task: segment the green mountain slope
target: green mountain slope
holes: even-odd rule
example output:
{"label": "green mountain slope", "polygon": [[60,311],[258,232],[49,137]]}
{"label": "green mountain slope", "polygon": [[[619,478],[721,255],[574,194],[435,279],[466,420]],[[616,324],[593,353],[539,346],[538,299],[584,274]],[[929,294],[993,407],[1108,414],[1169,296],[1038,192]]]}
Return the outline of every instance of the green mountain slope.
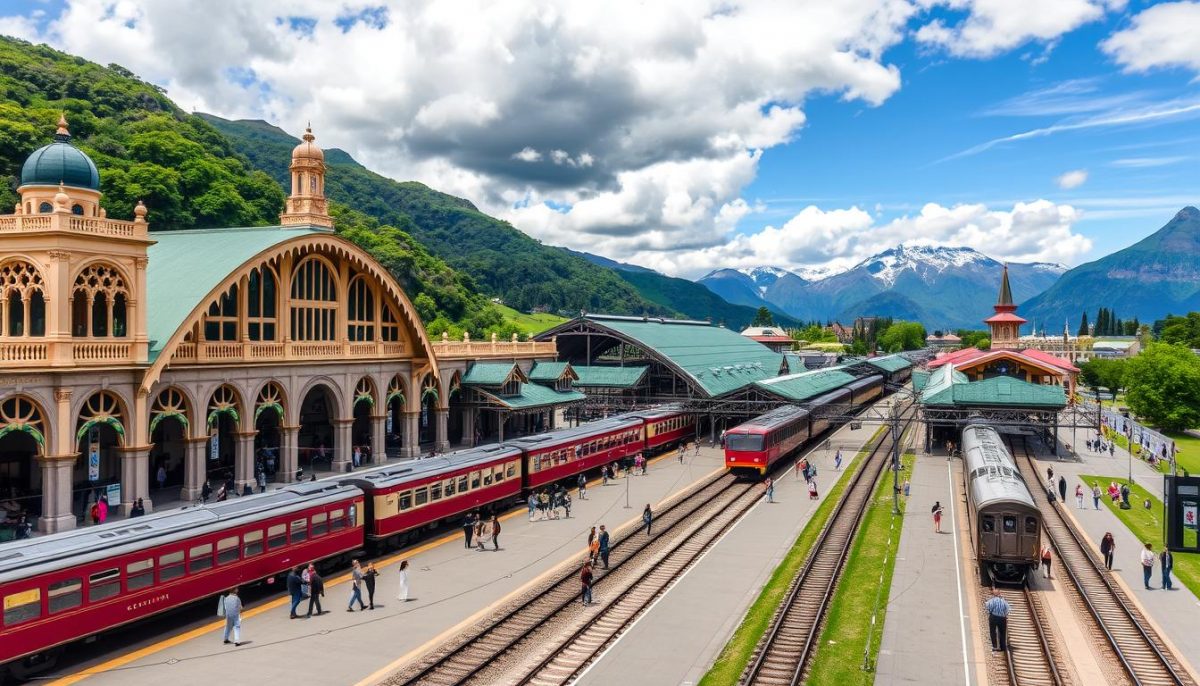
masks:
{"label": "green mountain slope", "polygon": [[[479,211],[469,201],[442,193],[416,182],[397,182],[366,169],[342,150],[326,150],[326,162],[332,170],[325,183],[328,197],[410,233],[431,251],[462,272],[470,274],[484,292],[500,298],[508,305],[525,312],[539,307],[569,314],[582,310],[620,314],[671,314],[668,310],[641,297],[634,288],[609,270],[567,253],[564,249],[544,245],[507,224]],[[257,169],[263,170],[281,183],[286,181],[290,150],[299,141],[278,128],[261,121],[229,121],[210,115],[200,115],[235,143]]]}

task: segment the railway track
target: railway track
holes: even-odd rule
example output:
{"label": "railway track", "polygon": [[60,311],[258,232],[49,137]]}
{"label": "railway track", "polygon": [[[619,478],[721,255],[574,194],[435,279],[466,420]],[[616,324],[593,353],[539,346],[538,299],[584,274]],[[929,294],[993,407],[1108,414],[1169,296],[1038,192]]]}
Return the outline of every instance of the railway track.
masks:
{"label": "railway track", "polygon": [[1043,526],[1058,554],[1060,565],[1081,597],[1091,619],[1106,638],[1113,655],[1133,684],[1141,686],[1176,685],[1194,686],[1195,682],[1122,588],[1116,582],[1088,544],[1057,506],[1049,502],[1024,439],[1013,441],[1014,455],[1021,454],[1017,462],[1043,515]]}
{"label": "railway track", "polygon": [[[892,439],[886,434],[876,442],[868,456],[859,466],[814,544],[804,565],[792,581],[786,596],[755,652],[755,656],[742,676],[740,683],[765,686],[786,685],[795,686],[801,682],[816,645],[822,621],[877,481],[889,461]],[[911,410],[906,414],[905,429],[911,424]]]}
{"label": "railway track", "polygon": [[597,570],[593,593],[600,607],[581,607],[579,566],[572,566],[530,599],[522,599],[417,664],[384,682],[390,685],[429,684],[561,683],[566,680],[554,675],[577,672],[676,578],[760,496],[756,488],[725,473],[677,499],[654,517],[655,536],[646,537],[639,526],[614,533],[609,570]]}
{"label": "railway track", "polygon": [[[1013,686],[1069,686],[1068,674],[1057,666],[1064,663],[1048,630],[1048,622],[1039,598],[1026,586],[1018,588],[1010,587],[996,587],[1009,604],[1007,652],[992,654],[1000,664],[999,669],[993,670],[993,683],[1003,682]],[[981,588],[981,601],[990,595],[991,589]],[[985,635],[985,645],[991,637]]]}

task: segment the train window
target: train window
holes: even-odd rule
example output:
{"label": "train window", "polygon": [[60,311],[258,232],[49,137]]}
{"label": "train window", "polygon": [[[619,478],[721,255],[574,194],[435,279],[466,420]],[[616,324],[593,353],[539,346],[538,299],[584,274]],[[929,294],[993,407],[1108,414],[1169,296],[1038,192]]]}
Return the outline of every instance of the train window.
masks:
{"label": "train window", "polygon": [[314,538],[326,534],[328,530],[328,515],[325,513],[318,513],[311,516],[311,533]]}
{"label": "train window", "polygon": [[444,496],[448,498],[454,496],[456,492],[455,489],[456,480],[453,478],[445,480],[443,489],[444,493]]}
{"label": "train window", "polygon": [[429,487],[429,494],[430,502],[436,502],[442,499],[442,482],[431,483]]}
{"label": "train window", "polygon": [[182,550],[160,556],[158,561],[159,567],[159,583],[183,576],[184,572],[184,552]]}
{"label": "train window", "polygon": [[468,489],[468,477],[465,475],[458,477],[457,491],[460,493],[465,493]]}
{"label": "train window", "polygon": [[330,514],[331,531],[337,531],[345,528],[348,523],[343,510],[338,509],[332,511]]}
{"label": "train window", "polygon": [[410,509],[412,506],[412,491],[405,491],[399,494],[399,510],[404,511]]}
{"label": "train window", "polygon": [[1032,517],[1026,517],[1025,522],[1025,533],[1031,534],[1037,533],[1038,528],[1038,524],[1036,518]]}
{"label": "train window", "polygon": [[308,538],[307,523],[307,519],[298,519],[290,522],[290,542],[294,544],[302,542]]}
{"label": "train window", "polygon": [[203,545],[192,547],[189,553],[189,563],[188,568],[189,574],[191,574],[206,570],[212,567],[212,544],[203,544]]}
{"label": "train window", "polygon": [[217,564],[221,565],[237,560],[239,556],[238,548],[239,540],[238,536],[231,536],[219,540],[217,546]]}
{"label": "train window", "polygon": [[152,586],[154,581],[154,559],[147,559],[127,564],[126,572],[126,590],[131,591]]}
{"label": "train window", "polygon": [[1003,533],[1016,533],[1016,516],[1007,515],[1002,518]]}
{"label": "train window", "polygon": [[482,474],[483,486],[490,486],[493,481],[493,472],[490,467],[483,470]]}
{"label": "train window", "polygon": [[268,537],[268,548],[273,549],[286,545],[287,524],[278,524],[269,527],[267,535]]}
{"label": "train window", "polygon": [[763,449],[763,436],[752,434],[727,434],[726,439],[726,449],[734,451],[758,451]]}
{"label": "train window", "polygon": [[982,528],[983,532],[988,533],[993,533],[995,530],[995,521],[993,516],[989,515],[982,516]]}
{"label": "train window", "polygon": [[414,489],[414,502],[417,507],[424,505],[428,502],[428,489],[425,487]]}
{"label": "train window", "polygon": [[[514,460],[507,463],[506,470],[506,474],[508,478],[514,478],[516,474],[517,468],[517,464]],[[564,451],[564,462],[566,459],[566,455]]]}
{"label": "train window", "polygon": [[470,474],[470,487],[472,490],[476,489],[480,487],[480,471],[471,471]]}
{"label": "train window", "polygon": [[11,626],[37,618],[41,615],[41,589],[36,588],[8,595],[4,599],[4,625]]}
{"label": "train window", "polygon": [[74,578],[52,582],[48,588],[49,612],[52,614],[79,606],[82,602],[82,578]]}
{"label": "train window", "polygon": [[88,602],[97,602],[117,595],[120,591],[120,571],[116,568],[90,574],[89,581]]}
{"label": "train window", "polygon": [[540,458],[537,456],[530,456],[528,460],[529,468],[528,467],[529,473],[535,473],[540,471]]}
{"label": "train window", "polygon": [[260,530],[246,532],[243,536],[243,553],[244,557],[251,557],[263,553],[263,532]]}

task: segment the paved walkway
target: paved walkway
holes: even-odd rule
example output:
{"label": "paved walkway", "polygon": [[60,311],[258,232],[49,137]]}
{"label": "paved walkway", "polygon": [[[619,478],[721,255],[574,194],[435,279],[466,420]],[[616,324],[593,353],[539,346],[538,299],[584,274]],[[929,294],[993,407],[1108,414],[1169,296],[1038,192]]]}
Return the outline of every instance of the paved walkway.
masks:
{"label": "paved walkway", "polygon": [[[964,504],[954,486],[951,469],[961,469],[961,460],[947,461],[944,455],[919,453],[910,478],[911,489],[900,539],[876,670],[875,684],[919,683],[930,686],[967,684],[977,669],[974,651],[968,652],[965,603],[975,602],[974,586],[967,586],[973,578],[973,568],[963,568],[959,562],[960,536],[966,532],[956,532],[957,514]],[[941,535],[934,532],[930,512],[934,502],[940,502],[945,510]],[[913,445],[924,445],[919,439]]]}
{"label": "paved walkway", "polygon": [[[251,605],[243,615],[243,639],[247,644],[235,649],[221,644],[220,623],[209,613],[167,636],[149,638],[104,655],[103,672],[86,679],[89,684],[171,683],[182,684],[217,682],[243,684],[286,683],[290,686],[375,683],[411,654],[561,564],[565,564],[584,550],[589,527],[605,522],[613,530],[627,521],[640,520],[642,505],[659,501],[723,467],[723,452],[705,447],[697,457],[689,454],[682,466],[672,455],[652,463],[647,476],[633,477],[628,484],[631,509],[624,509],[627,484],[620,479],[604,488],[597,483],[588,489],[588,500],[575,499],[571,519],[528,522],[523,508],[505,518],[500,552],[464,550],[460,534],[451,534],[387,558],[381,565],[377,612],[345,612],[349,592],[345,573],[327,585],[325,608],[331,613],[310,619],[288,620],[287,599],[275,596]],[[396,565],[401,559],[409,559],[413,600],[403,605],[396,601]]]}
{"label": "paved walkway", "polygon": [[[695,685],[708,670],[765,584],[821,502],[808,500],[806,483],[791,471],[779,472],[772,505],[761,501],[696,564],[575,683],[579,686],[605,686],[613,684]],[[809,460],[818,467],[817,481],[822,498],[851,468],[851,460],[876,430],[869,425],[854,431],[844,425],[830,437],[828,449],[821,446],[809,453]],[[842,470],[834,469],[834,457],[839,448],[843,456]]]}

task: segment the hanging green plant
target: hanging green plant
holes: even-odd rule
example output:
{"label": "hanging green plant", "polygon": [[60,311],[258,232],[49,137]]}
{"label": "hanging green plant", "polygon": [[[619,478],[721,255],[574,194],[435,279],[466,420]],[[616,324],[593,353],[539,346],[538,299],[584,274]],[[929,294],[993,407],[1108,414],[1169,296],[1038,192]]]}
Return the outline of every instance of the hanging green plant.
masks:
{"label": "hanging green plant", "polygon": [[399,400],[402,406],[406,401],[404,393],[400,390],[394,390],[389,392],[386,399],[386,403],[390,405],[393,400]]}
{"label": "hanging green plant", "polygon": [[149,427],[149,432],[152,434],[159,423],[163,420],[169,418],[176,418],[183,426],[186,432],[189,427],[189,421],[183,412],[175,410],[168,410],[157,413],[152,418]]}
{"label": "hanging green plant", "polygon": [[45,439],[41,431],[31,424],[25,423],[14,423],[6,426],[0,429],[0,439],[12,432],[17,431],[26,433],[30,435],[40,447],[45,448]]}
{"label": "hanging green plant", "polygon": [[452,398],[459,394],[461,389],[460,385],[456,384],[450,388],[449,392],[449,396]]}
{"label": "hanging green plant", "polygon": [[274,411],[281,421],[285,413],[282,406],[279,402],[266,402],[256,406],[254,418],[256,422],[264,411]]}
{"label": "hanging green plant", "polygon": [[432,386],[429,386],[424,389],[421,396],[421,401],[424,402],[427,398],[432,398],[436,401],[439,397],[439,394],[437,388]]}
{"label": "hanging green plant", "polygon": [[220,415],[224,414],[229,416],[236,424],[239,420],[239,414],[234,406],[227,406],[225,407],[219,407],[210,411],[207,418],[207,424],[209,428],[212,428],[216,423]]}
{"label": "hanging green plant", "polygon": [[356,396],[354,401],[354,405],[357,406],[360,402],[364,402],[370,407],[374,407],[375,403],[373,396],[369,393],[363,393]]}
{"label": "hanging green plant", "polygon": [[94,426],[103,424],[109,426],[121,437],[125,437],[125,430],[120,420],[112,416],[107,416],[103,417],[98,417],[87,419],[77,432],[76,440],[81,441],[86,437],[89,430]]}

